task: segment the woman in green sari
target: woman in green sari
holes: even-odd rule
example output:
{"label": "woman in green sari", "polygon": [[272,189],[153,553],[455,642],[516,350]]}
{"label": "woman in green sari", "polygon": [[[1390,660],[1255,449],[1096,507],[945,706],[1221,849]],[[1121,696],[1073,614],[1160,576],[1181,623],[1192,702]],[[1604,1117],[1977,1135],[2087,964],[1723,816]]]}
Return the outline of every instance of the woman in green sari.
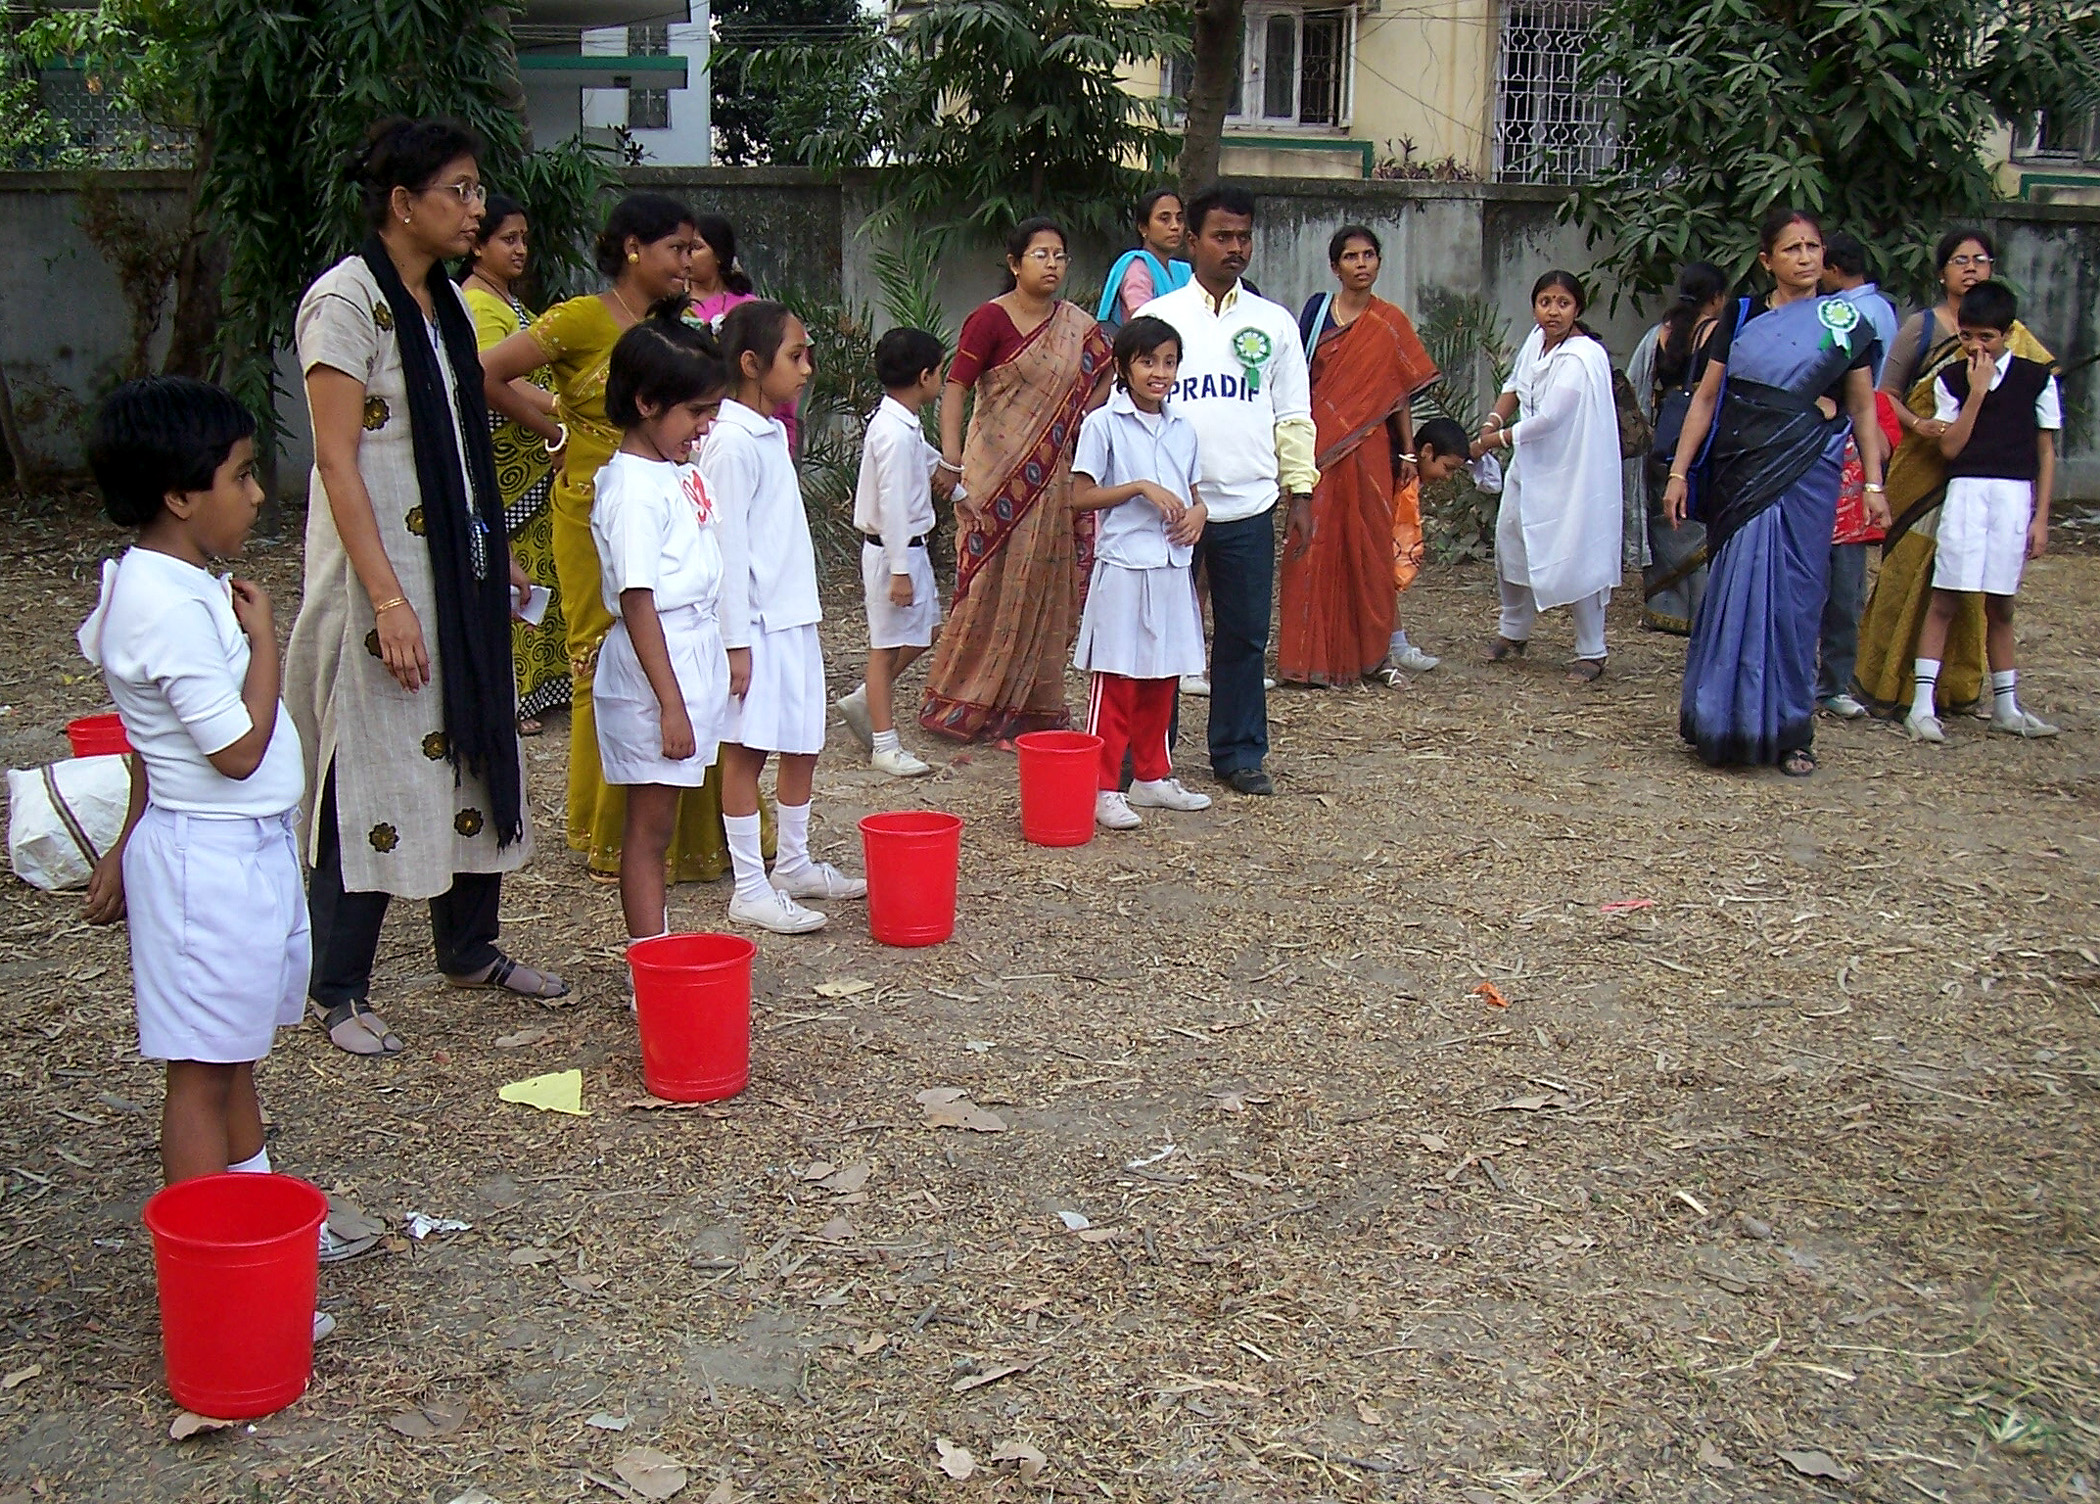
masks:
{"label": "woman in green sari", "polygon": [[[1880,716],[1899,720],[1912,705],[1917,642],[1931,600],[1939,513],[1946,482],[1938,440],[1948,426],[1935,418],[1934,385],[1943,370],[1963,359],[1956,318],[1963,293],[1993,275],[1997,255],[1992,238],[1983,230],[1960,228],[1941,237],[1934,258],[1945,291],[1942,304],[1915,312],[1902,326],[1885,366],[1880,391],[1890,398],[1904,435],[1886,470],[1887,499],[1893,521],[1884,540],[1881,566],[1862,618],[1854,692]],[[1980,596],[1965,597],[1948,632],[1935,698],[1941,715],[1977,709],[1985,689],[1985,623]],[[2051,366],[2054,356],[2021,324],[2016,323],[2008,341],[2012,353]]]}

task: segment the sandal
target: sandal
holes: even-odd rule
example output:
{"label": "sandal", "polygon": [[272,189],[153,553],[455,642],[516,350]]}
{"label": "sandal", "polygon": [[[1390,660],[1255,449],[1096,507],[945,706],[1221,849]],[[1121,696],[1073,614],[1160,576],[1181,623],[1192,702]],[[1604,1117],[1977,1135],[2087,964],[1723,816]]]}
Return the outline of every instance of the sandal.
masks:
{"label": "sandal", "polygon": [[1406,687],[1406,681],[1401,669],[1389,657],[1364,675],[1365,682],[1376,684],[1393,689],[1401,689]]}
{"label": "sandal", "polygon": [[544,733],[544,723],[535,717],[526,716],[518,719],[518,734],[522,737],[535,737]]}
{"label": "sandal", "polygon": [[1818,763],[1814,753],[1806,748],[1794,748],[1782,754],[1778,766],[1783,775],[1791,777],[1808,777],[1817,770]]}
{"label": "sandal", "polygon": [[1529,641],[1514,641],[1498,635],[1493,644],[1487,649],[1486,658],[1488,662],[1501,662],[1513,657],[1523,657]]}
{"label": "sandal", "polygon": [[1566,680],[1571,683],[1584,684],[1594,683],[1605,674],[1605,659],[1579,659],[1571,662]]}
{"label": "sandal", "polygon": [[368,1004],[367,1000],[360,998],[325,1009],[319,1004],[309,1000],[308,1009],[336,1047],[354,1055],[365,1056],[389,1055],[401,1052],[405,1047],[403,1042]]}
{"label": "sandal", "polygon": [[529,998],[544,1000],[565,996],[570,989],[561,978],[551,973],[542,973],[501,954],[477,977],[446,976],[447,983],[456,989],[502,991]]}

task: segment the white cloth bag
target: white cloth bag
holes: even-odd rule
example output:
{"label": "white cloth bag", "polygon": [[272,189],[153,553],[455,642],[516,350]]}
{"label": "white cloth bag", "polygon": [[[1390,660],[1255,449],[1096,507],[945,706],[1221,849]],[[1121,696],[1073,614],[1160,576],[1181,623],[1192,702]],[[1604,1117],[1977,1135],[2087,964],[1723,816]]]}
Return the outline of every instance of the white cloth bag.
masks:
{"label": "white cloth bag", "polygon": [[130,798],[130,773],[123,755],[65,759],[41,769],[7,771],[9,804],[8,849],[13,873],[32,886],[52,892],[85,887],[97,860],[115,843],[123,828]]}

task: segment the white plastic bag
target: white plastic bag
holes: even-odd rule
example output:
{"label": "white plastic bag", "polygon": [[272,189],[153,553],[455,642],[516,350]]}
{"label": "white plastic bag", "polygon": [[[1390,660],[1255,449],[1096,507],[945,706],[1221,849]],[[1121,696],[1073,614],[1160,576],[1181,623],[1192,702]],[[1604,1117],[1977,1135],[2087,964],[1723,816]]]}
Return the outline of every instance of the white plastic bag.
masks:
{"label": "white plastic bag", "polygon": [[85,887],[95,863],[121,834],[130,798],[130,773],[124,756],[110,755],[64,760],[37,770],[8,770],[7,779],[9,800],[8,851],[13,872],[23,881],[49,892]]}

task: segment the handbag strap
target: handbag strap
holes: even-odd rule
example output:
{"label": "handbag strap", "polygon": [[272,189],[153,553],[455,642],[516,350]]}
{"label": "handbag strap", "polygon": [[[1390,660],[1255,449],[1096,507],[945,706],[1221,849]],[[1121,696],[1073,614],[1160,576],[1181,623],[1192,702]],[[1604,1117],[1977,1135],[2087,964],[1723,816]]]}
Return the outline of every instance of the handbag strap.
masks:
{"label": "handbag strap", "polygon": [[1336,295],[1330,292],[1322,295],[1308,329],[1304,336],[1306,359],[1310,362],[1330,313]]}

